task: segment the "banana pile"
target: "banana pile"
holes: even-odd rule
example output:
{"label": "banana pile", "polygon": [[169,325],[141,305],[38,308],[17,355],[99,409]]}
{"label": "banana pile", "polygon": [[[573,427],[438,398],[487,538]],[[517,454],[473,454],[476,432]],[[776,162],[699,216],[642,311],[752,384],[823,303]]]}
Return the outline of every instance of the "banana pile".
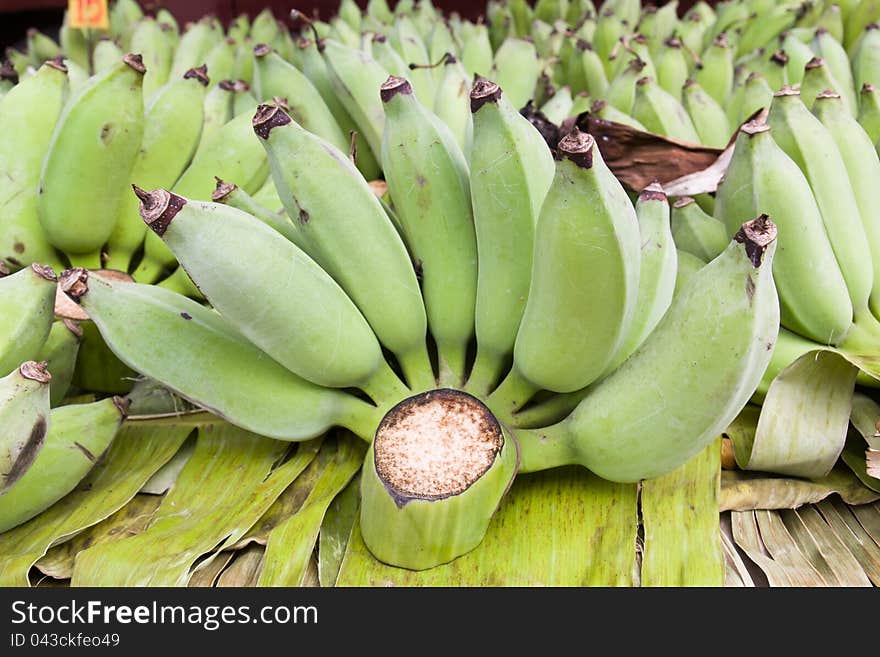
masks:
{"label": "banana pile", "polygon": [[[517,473],[578,464],[612,481],[633,482],[671,472],[719,436],[759,392],[772,407],[774,378],[805,353],[833,349],[876,377],[880,328],[871,254],[880,252],[868,192],[880,173],[875,138],[863,127],[880,120],[872,93],[873,9],[814,1],[701,3],[679,20],[674,2],[652,12],[629,0],[574,0],[489,2],[486,23],[444,16],[428,2],[370,0],[364,13],[349,0],[326,23],[291,12],[304,27],[297,38],[268,11],[224,26],[210,17],[181,28],[166,10],[146,17],[135,0],[121,0],[112,6],[110,32],[100,35],[62,26],[59,42],[29,31],[27,53],[9,51],[0,76],[0,259],[10,273],[0,280],[0,304],[30,310],[0,314],[11,327],[0,338],[0,413],[17,420],[5,451],[11,474],[0,507],[16,509],[0,531],[29,519],[75,486],[86,471],[65,461],[99,454],[109,445],[127,406],[119,396],[80,406],[65,403],[66,386],[118,395],[115,385],[141,374],[237,426],[281,441],[304,441],[341,426],[370,444],[361,476],[360,526],[365,542],[378,560],[413,569],[433,568],[475,548]],[[520,111],[531,103],[551,123],[584,111],[682,141],[722,147],[737,133],[730,164],[717,193],[669,199],[660,183],[628,192],[609,169],[593,136],[574,128],[552,145]],[[81,306],[83,324],[52,320],[58,291]],[[87,422],[103,427],[92,446],[76,438],[83,430],[50,428]],[[91,358],[77,358],[71,331],[92,331]]]}

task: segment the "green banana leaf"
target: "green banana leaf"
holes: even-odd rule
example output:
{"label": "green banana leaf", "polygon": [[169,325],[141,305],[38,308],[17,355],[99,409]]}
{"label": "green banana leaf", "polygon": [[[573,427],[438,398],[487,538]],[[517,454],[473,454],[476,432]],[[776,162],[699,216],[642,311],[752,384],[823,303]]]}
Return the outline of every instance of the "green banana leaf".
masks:
{"label": "green banana leaf", "polygon": [[519,476],[490,524],[486,537],[477,548],[452,562],[426,571],[411,571],[386,565],[374,559],[364,544],[356,523],[337,580],[337,586],[632,586],[638,582],[636,547],[638,523],[637,486],[607,482],[579,467],[567,467]]}
{"label": "green banana leaf", "polygon": [[168,491],[176,481],[185,465],[191,456],[195,448],[195,434],[193,434],[183,445],[173,458],[161,468],[145,483],[140,492],[155,495],[161,495]]}
{"label": "green banana leaf", "polygon": [[325,446],[319,458],[327,454],[328,463],[309,495],[295,514],[274,528],[269,534],[258,583],[261,586],[304,586],[314,550],[327,509],[338,494],[342,491],[362,465],[366,451],[364,443],[348,433],[339,435],[335,450],[331,451],[329,444]]}
{"label": "green banana leaf", "polygon": [[235,529],[240,515],[259,499],[260,486],[289,447],[289,443],[263,438],[226,423],[199,429],[196,447],[172,490],[166,496],[146,532],[122,540],[89,548],[78,554],[71,585],[112,586],[182,586],[188,581],[190,569],[199,557],[210,552]]}
{"label": "green banana leaf", "polygon": [[144,423],[138,426],[126,423],[120,430],[103,461],[99,463],[77,488],[41,514],[20,526],[0,534],[0,586],[28,586],[28,573],[33,564],[43,556],[50,547],[69,539],[89,527],[98,523],[114,513],[133,498],[149,477],[175,454],[191,431],[191,427],[170,425],[157,426]]}
{"label": "green banana leaf", "polygon": [[721,586],[724,581],[724,559],[721,546],[718,508],[720,492],[720,465],[721,447],[719,438],[687,463],[668,475],[643,482],[641,490],[641,511],[644,530],[644,544],[641,572],[641,586]]}

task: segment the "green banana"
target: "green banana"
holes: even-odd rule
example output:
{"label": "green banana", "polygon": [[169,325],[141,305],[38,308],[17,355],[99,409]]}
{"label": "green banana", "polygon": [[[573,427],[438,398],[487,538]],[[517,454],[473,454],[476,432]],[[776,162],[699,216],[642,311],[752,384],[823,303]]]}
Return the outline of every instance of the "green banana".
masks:
{"label": "green banana", "polygon": [[733,88],[734,64],[734,50],[723,33],[715,37],[710,47],[702,54],[701,60],[692,76],[716,102],[724,106]]}
{"label": "green banana", "polygon": [[115,67],[123,57],[125,53],[117,42],[108,36],[104,36],[98,42],[93,51],[92,58],[93,62],[92,69],[95,74],[99,74],[110,69]]}
{"label": "green banana", "polygon": [[[198,144],[202,130],[205,89],[209,81],[204,67],[189,70],[181,79],[168,83],[149,101],[145,110],[143,137],[129,176],[135,183],[153,188],[172,186],[190,162]],[[120,212],[107,244],[108,255],[105,268],[127,272],[133,255],[143,244],[147,230],[137,211],[137,202],[127,195],[122,200]]]}
{"label": "green banana", "polygon": [[880,85],[880,26],[871,23],[866,29],[852,58],[852,67],[855,89],[861,90],[865,84]]}
{"label": "green banana", "polygon": [[[403,396],[406,390],[384,360],[379,343],[362,314],[329,275],[292,243],[258,220],[236,209],[214,203],[189,200],[164,190],[149,192],[134,188],[141,201],[141,215],[153,231],[161,237],[214,308],[251,342],[293,372],[317,384],[332,387],[359,387],[376,400],[386,401],[393,395]],[[266,280],[278,281],[281,286],[270,308],[259,292]],[[205,231],[219,226],[209,243],[204,240]],[[218,260],[226,264],[222,269],[215,266]]]}
{"label": "green banana", "polygon": [[623,342],[607,371],[611,373],[640,347],[659,323],[672,302],[677,277],[678,261],[676,247],[670,227],[670,209],[667,198],[659,183],[652,183],[641,192],[635,205],[638,220],[641,248],[639,262],[639,276],[638,291],[632,321],[628,328]]}
{"label": "green banana", "polygon": [[70,27],[68,12],[65,11],[61,26],[59,32],[59,42],[65,57],[73,61],[81,68],[88,70],[90,69],[90,50],[88,41],[85,30]]}
{"label": "green banana", "polygon": [[412,18],[406,15],[399,15],[392,26],[389,35],[391,43],[398,52],[405,63],[413,69],[409,76],[417,95],[427,107],[434,107],[434,92],[436,85],[433,69],[426,66],[431,63],[428,50]]}
{"label": "green banana", "polygon": [[47,239],[40,224],[37,208],[37,194],[43,161],[49,148],[53,128],[62,112],[68,85],[65,66],[58,61],[52,60],[45,64],[33,75],[21,81],[0,100],[0,125],[4,126],[0,140],[0,238],[0,259],[18,267],[37,262],[62,270],[61,258]]}
{"label": "green banana", "polygon": [[761,210],[771,214],[786,248],[779,250],[774,259],[774,277],[780,300],[783,326],[823,344],[834,344],[844,338],[853,320],[853,310],[846,284],[837,263],[818,207],[806,178],[797,165],[775,142],[769,126],[759,121],[749,121],[741,127],[736,140],[733,155],[716,194],[715,216],[726,224],[729,236],[740,219]]}
{"label": "green banana", "polygon": [[138,23],[144,16],[143,10],[137,0],[117,0],[109,10],[110,30],[111,34],[118,38],[123,47],[129,48],[132,33]]}
{"label": "green banana", "polygon": [[[639,288],[640,243],[638,218],[626,192],[605,164],[591,135],[575,130],[558,142],[556,174],[541,210],[537,226],[529,295],[515,342],[513,370],[488,399],[493,410],[503,417],[519,408],[539,389],[568,393],[584,388],[606,371],[621,347],[632,322]],[[603,311],[597,315],[593,309],[602,307]]]}
{"label": "green banana", "polygon": [[673,96],[662,89],[653,78],[644,77],[637,80],[632,112],[633,117],[639,121],[650,131],[670,138],[695,144],[700,143],[700,139],[687,111]]}
{"label": "green banana", "polygon": [[776,50],[768,57],[760,57],[757,64],[754,67],[756,71],[764,75],[773,92],[781,89],[784,85],[788,83],[787,76],[787,70],[788,56],[784,50]]}
{"label": "green banana", "polygon": [[[216,186],[211,198],[212,202],[220,203],[236,208],[253,216],[280,233],[302,250],[307,248],[304,234],[290,218],[282,206],[279,211],[274,211],[259,203],[255,198],[233,183],[225,182],[221,178],[216,178]],[[274,187],[271,179],[267,182]]]}
{"label": "green banana", "polygon": [[[73,96],[64,108],[53,133],[41,174],[37,203],[40,223],[51,243],[68,254],[72,261],[85,263],[100,268],[100,250],[113,231],[134,160],[142,137],[144,124],[142,90],[144,67],[139,56],[128,54],[114,68],[96,76]],[[96,189],[101,189],[100,202],[96,202]]]}
{"label": "green banana", "polygon": [[269,43],[274,40],[277,35],[279,27],[271,8],[265,7],[252,19],[250,30],[250,37],[257,43]]}
{"label": "green banana", "polygon": [[406,75],[409,70],[409,67],[400,54],[392,45],[388,38],[382,34],[374,34],[371,39],[371,47],[370,52],[376,61],[386,70],[391,74],[401,76]]}
{"label": "green banana", "polygon": [[724,223],[703,211],[692,197],[683,197],[673,202],[671,214],[671,231],[677,248],[695,255],[704,262],[709,262],[722,253],[728,244],[727,230]]}
{"label": "green banana", "polygon": [[864,0],[854,5],[852,10],[846,15],[844,23],[844,43],[848,48],[855,44],[858,38],[870,23],[874,23],[880,20],[880,1],[876,0]]}
{"label": "green banana", "polygon": [[515,108],[498,85],[479,77],[469,93],[474,124],[474,142],[469,165],[472,171],[471,194],[478,258],[475,322],[477,353],[467,387],[482,394],[487,392],[496,384],[513,349],[529,290],[535,227],[542,205],[555,175],[555,167],[551,153],[540,134]]}
{"label": "green banana", "polygon": [[80,326],[82,333],[72,380],[72,385],[83,390],[119,395],[125,395],[132,389],[137,373],[119,360],[107,346],[94,322],[85,320]]}
{"label": "green banana", "polygon": [[488,77],[504,89],[511,103],[518,108],[522,108],[534,95],[540,72],[538,59],[534,44],[521,38],[508,38],[501,45],[495,53],[492,68]]}
{"label": "green banana", "polygon": [[233,102],[235,94],[234,83],[230,80],[223,80],[218,83],[211,85],[206,94],[203,105],[203,122],[200,139],[200,143],[206,143],[227,123],[232,119]]}
{"label": "green banana", "polygon": [[675,284],[673,295],[674,298],[680,294],[692,280],[694,275],[707,264],[704,260],[693,254],[683,250],[677,249],[677,268]]}
{"label": "green banana", "polygon": [[569,86],[564,86],[554,91],[554,94],[540,107],[539,111],[550,121],[555,124],[560,124],[571,115],[571,109],[573,105],[573,100]]}
{"label": "green banana", "polygon": [[33,264],[13,274],[0,277],[0,375],[5,375],[22,362],[36,356],[50,332],[54,310],[56,283],[56,277],[52,268],[37,264]]}
{"label": "green banana", "polygon": [[774,95],[768,119],[776,143],[799,167],[806,175],[820,211],[830,243],[847,286],[856,317],[866,309],[874,277],[871,255],[859,210],[847,173],[847,169],[831,134],[803,103],[797,90],[785,87]]}
{"label": "green banana", "polygon": [[628,32],[628,28],[633,26],[626,24],[614,10],[603,6],[596,21],[596,27],[593,39],[593,47],[599,55],[605,67],[606,75],[611,76],[612,72],[613,62],[610,58],[620,39]]}
{"label": "green banana", "polygon": [[857,121],[849,114],[841,97],[833,93],[822,93],[817,98],[812,110],[831,136],[843,162],[856,203],[865,238],[865,243],[872,257],[873,267],[873,280],[870,290],[869,306],[876,315],[880,314],[880,230],[880,224],[876,219],[877,215],[875,198],[876,190],[880,188],[880,161],[874,143]]}
{"label": "green banana", "polygon": [[240,42],[247,38],[250,32],[251,23],[247,13],[240,13],[230,21],[227,27],[226,33],[228,37]]}
{"label": "green banana", "polygon": [[[569,417],[552,427],[516,432],[521,451],[521,470],[526,472],[571,463],[580,463],[598,475],[613,481],[634,482],[668,473],[705,448],[740,412],[757,386],[768,363],[779,328],[779,305],[771,271],[777,235],[772,223],[764,216],[744,224],[722,255],[695,273],[640,349],[617,370],[592,389]],[[672,389],[688,391],[677,395],[668,392]],[[655,414],[662,407],[662,417]]]}
{"label": "green banana", "polygon": [[475,24],[469,38],[463,42],[460,59],[468,74],[472,79],[474,75],[486,76],[490,74],[493,58],[493,52],[486,26],[482,24]]}
{"label": "green banana", "polygon": [[[829,68],[821,57],[815,57],[806,64],[804,75],[799,88],[800,98],[808,108],[812,106],[819,94],[827,90],[836,92],[846,98],[842,83],[834,78]],[[847,107],[855,117],[857,110],[849,105],[849,100],[847,100]]]}
{"label": "green banana", "polygon": [[180,27],[177,20],[169,10],[165,8],[161,8],[156,11],[155,17],[157,22],[163,30],[171,43],[173,48],[176,49],[180,40]]}
{"label": "green banana", "polygon": [[125,416],[127,404],[123,399],[116,397],[88,404],[78,404],[65,406],[52,410],[49,416],[49,427],[42,448],[30,467],[13,487],[0,497],[0,533],[19,525],[36,516],[74,489],[102,457],[113,441]]}
{"label": "green banana", "polygon": [[273,180],[306,253],[334,278],[360,310],[382,344],[395,354],[412,388],[433,387],[434,376],[426,348],[426,317],[418,282],[405,246],[367,183],[344,153],[297,124],[278,105],[261,105],[255,117],[253,127],[268,154]]}
{"label": "green banana", "polygon": [[637,57],[630,60],[627,66],[620,75],[611,80],[607,89],[605,99],[610,105],[626,114],[631,114],[635,96],[636,81],[643,77],[642,72],[645,67],[645,63]]}
{"label": "green banana", "polygon": [[593,102],[590,109],[591,113],[604,120],[627,125],[637,130],[647,132],[647,128],[634,118],[611,105],[607,101],[599,99]]}
{"label": "green banana", "polygon": [[711,147],[724,149],[727,145],[733,132],[724,109],[708,94],[702,88],[695,80],[689,79],[684,83],[682,91],[682,103],[685,110],[688,114],[701,143]]}
{"label": "green banana", "polygon": [[477,252],[468,182],[468,167],[463,154],[445,124],[417,100],[407,79],[390,76],[381,89],[381,98],[385,106],[386,120],[381,157],[393,204],[421,279],[429,329],[437,344],[441,382],[449,380],[460,384],[464,379],[467,346],[474,332],[474,311],[477,282]]}
{"label": "green banana", "polygon": [[680,39],[685,49],[691,54],[702,52],[705,38],[711,23],[706,20],[697,12],[688,12],[679,24],[677,35]]}
{"label": "green banana", "polygon": [[[108,344],[121,359],[144,375],[158,380],[181,396],[248,430],[278,439],[301,441],[320,435],[334,424],[346,426],[365,439],[370,439],[377,423],[375,407],[344,392],[317,386],[289,372],[240,335],[232,325],[215,312],[191,300],[156,286],[119,282],[96,273],[71,270],[65,277],[67,293],[78,298],[83,307],[97,324]],[[171,344],[160,336],[174,334],[176,349],[168,349]],[[140,318],[136,330],[132,330],[132,318]]]}
{"label": "green banana", "polygon": [[63,54],[60,47],[52,38],[35,28],[29,28],[26,33],[27,52],[31,55],[32,63],[35,68],[39,68],[45,61],[55,58]]}
{"label": "green banana", "polygon": [[26,361],[0,380],[0,426],[4,427],[0,438],[0,496],[4,495],[16,484],[32,465],[42,448],[48,427],[50,406],[49,387],[51,376],[44,363]]}
{"label": "green banana", "polygon": [[469,102],[470,82],[466,70],[454,55],[447,53],[444,58],[443,74],[436,91],[434,111],[441,120],[446,124],[462,151],[467,157],[470,153],[473,134],[473,124]]}
{"label": "green banana", "polygon": [[59,405],[64,398],[68,391],[73,377],[82,331],[81,326],[74,321],[65,319],[53,322],[49,333],[38,354],[38,360],[47,362],[47,369],[53,374],[50,383],[50,403],[52,407]]}
{"label": "green banana", "polygon": [[836,91],[844,97],[847,105],[854,117],[857,113],[858,101],[850,60],[844,47],[824,28],[817,28],[813,42],[813,51],[824,61],[830,75],[837,84]]}
{"label": "green banana", "polygon": [[131,38],[131,52],[139,53],[142,57],[146,68],[143,83],[143,95],[145,102],[149,102],[153,95],[168,81],[174,52],[174,45],[167,35],[167,31],[154,19],[150,17],[145,17],[136,25]]}
{"label": "green banana", "polygon": [[258,103],[256,96],[251,92],[250,85],[244,80],[237,80],[233,82],[232,91],[233,91],[232,112],[233,118],[237,117],[244,114],[252,114]]}
{"label": "green banana", "polygon": [[858,121],[876,146],[880,138],[880,92],[876,86],[866,82],[862,87],[860,94]]}
{"label": "green banana", "polygon": [[742,56],[756,49],[763,47],[775,39],[784,31],[793,27],[797,18],[797,14],[794,8],[785,3],[780,3],[761,15],[752,20],[747,21],[736,46],[736,56]]}
{"label": "green banana", "polygon": [[780,47],[786,54],[788,58],[786,66],[786,75],[789,85],[793,85],[800,84],[803,80],[806,64],[816,56],[816,55],[810,46],[799,39],[789,31],[780,35]]}
{"label": "green banana", "polygon": [[760,109],[769,109],[772,103],[774,93],[764,76],[759,73],[751,73],[745,83],[742,101],[738,110],[737,123],[741,123],[747,120],[756,112]]}
{"label": "green banana", "polygon": [[261,44],[254,47],[255,67],[255,85],[258,90],[258,98],[261,102],[270,100],[274,97],[284,98],[290,115],[305,129],[323,138],[339,149],[348,151],[350,140],[343,132],[317,90],[303,73],[280,57],[267,46]]}
{"label": "green banana", "polygon": [[211,48],[206,54],[204,58],[203,65],[207,67],[207,71],[211,78],[215,80],[219,80],[232,78],[237,73],[236,66],[236,59],[239,55],[238,44],[233,40],[226,38],[220,38]]}
{"label": "green banana", "polygon": [[673,37],[665,41],[663,47],[659,52],[656,58],[656,64],[657,82],[665,91],[674,96],[677,100],[681,100],[682,90],[689,78],[690,68],[680,39]]}
{"label": "green banana", "polygon": [[[816,26],[826,29],[837,42],[844,43],[844,29],[841,9],[838,4],[827,4],[824,8],[819,18],[817,19]],[[870,24],[865,29],[866,31],[870,29]],[[823,3],[816,3],[818,7]]]}
{"label": "green banana", "polygon": [[[199,66],[203,64],[207,55],[220,36],[213,28],[212,24],[208,21],[203,19],[195,23],[189,24],[176,47],[169,72],[169,79],[177,79],[183,76],[186,71]],[[210,70],[209,75],[213,74]]]}

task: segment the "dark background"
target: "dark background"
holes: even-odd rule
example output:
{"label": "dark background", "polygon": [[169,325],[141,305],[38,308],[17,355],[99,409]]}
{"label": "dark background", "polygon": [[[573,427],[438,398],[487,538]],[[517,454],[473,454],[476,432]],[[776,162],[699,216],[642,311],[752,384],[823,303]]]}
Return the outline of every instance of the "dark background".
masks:
{"label": "dark background", "polygon": [[[308,14],[316,12],[324,19],[332,16],[339,4],[338,0],[166,0],[159,2],[152,0],[140,0],[140,4],[148,11],[161,7],[169,9],[183,26],[186,21],[195,20],[207,14],[215,14],[225,22],[241,13],[247,13],[253,16],[267,6],[272,8],[277,18],[287,20],[290,9],[294,7]],[[0,46],[23,45],[25,32],[30,27],[36,27],[53,36],[62,19],[63,12],[67,5],[67,0],[0,0]],[[457,11],[460,15],[474,20],[484,12],[486,0],[433,0],[434,5],[447,11]],[[696,0],[679,0],[679,14],[683,13],[693,5]],[[361,7],[366,6],[366,0],[356,0]],[[397,0],[389,0],[389,5],[393,8]],[[664,4],[662,1],[649,4]]]}

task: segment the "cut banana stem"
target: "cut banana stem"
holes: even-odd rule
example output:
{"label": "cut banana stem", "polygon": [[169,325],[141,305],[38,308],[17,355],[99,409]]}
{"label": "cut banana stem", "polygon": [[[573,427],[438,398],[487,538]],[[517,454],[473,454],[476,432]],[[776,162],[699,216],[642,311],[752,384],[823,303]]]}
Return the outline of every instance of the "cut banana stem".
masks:
{"label": "cut banana stem", "polygon": [[[257,346],[293,372],[317,384],[332,387],[360,387],[379,403],[408,392],[384,360],[378,341],[361,313],[329,275],[296,246],[257,219],[236,209],[218,204],[189,200],[164,190],[149,192],[135,189],[141,201],[140,213],[153,231],[162,238],[215,309]],[[267,282],[276,282],[277,295],[269,306],[261,293]],[[216,266],[218,259],[226,264],[222,269]],[[207,242],[203,236],[209,232],[213,238]]]}
{"label": "cut banana stem", "polygon": [[[578,462],[602,477],[614,481],[632,482],[669,473],[707,446],[726,427],[746,404],[768,363],[779,327],[779,308],[771,271],[776,242],[776,228],[764,215],[743,225],[724,253],[694,275],[692,282],[676,297],[663,319],[641,348],[616,371],[593,388],[567,420],[545,429],[517,431],[522,471],[526,472]],[[673,387],[682,394],[669,395]]]}
{"label": "cut banana stem", "polygon": [[481,78],[476,81],[469,95],[474,123],[474,147],[470,162],[472,177],[471,193],[479,263],[475,317],[477,356],[468,381],[468,389],[480,394],[487,394],[502,376],[502,368],[512,352],[528,294],[531,275],[534,234],[542,204],[555,174],[553,158],[541,135],[515,108],[497,84]]}
{"label": "cut banana stem", "polygon": [[406,369],[405,374],[409,383],[417,388],[432,387],[434,378],[426,346],[427,320],[418,281],[406,247],[368,184],[344,153],[331,144],[301,127],[279,105],[263,104],[254,118],[253,127],[269,157],[273,180],[305,252],[321,265],[348,294],[367,320],[381,343],[395,354]]}
{"label": "cut banana stem", "polygon": [[[121,282],[93,273],[72,270],[64,275],[67,294],[77,298],[98,326],[104,339],[116,355],[135,370],[162,383],[181,396],[247,430],[277,439],[301,441],[323,434],[333,425],[345,426],[367,441],[371,440],[382,414],[377,408],[344,392],[315,385],[291,373],[258,349],[217,313],[191,300],[156,286]],[[168,335],[176,336],[173,344],[166,339]],[[133,325],[133,318],[141,318]]]}
{"label": "cut banana stem", "polygon": [[44,362],[27,361],[0,380],[0,425],[3,429],[0,435],[0,497],[8,492],[29,469],[42,448],[48,427],[50,407],[50,386],[51,377]]}
{"label": "cut banana stem", "polygon": [[475,548],[484,536],[491,518],[511,484],[517,469],[517,444],[480,401],[462,392],[442,388],[406,399],[389,411],[380,424],[362,469],[360,527],[366,545],[376,558],[388,564],[415,570],[430,568],[449,561]]}
{"label": "cut banana stem", "polygon": [[467,347],[473,335],[477,276],[477,251],[468,180],[468,166],[461,151],[445,124],[417,100],[407,80],[391,76],[382,86],[381,97],[385,106],[386,120],[382,151],[382,159],[392,201],[421,280],[428,325],[438,347],[441,383],[458,386],[464,383]]}
{"label": "cut banana stem", "polygon": [[88,404],[76,404],[64,406],[52,410],[49,417],[49,427],[43,447],[30,467],[13,487],[0,497],[0,532],[4,532],[36,516],[74,489],[77,485],[100,460],[112,442],[126,414],[127,403],[123,398],[115,397]]}

